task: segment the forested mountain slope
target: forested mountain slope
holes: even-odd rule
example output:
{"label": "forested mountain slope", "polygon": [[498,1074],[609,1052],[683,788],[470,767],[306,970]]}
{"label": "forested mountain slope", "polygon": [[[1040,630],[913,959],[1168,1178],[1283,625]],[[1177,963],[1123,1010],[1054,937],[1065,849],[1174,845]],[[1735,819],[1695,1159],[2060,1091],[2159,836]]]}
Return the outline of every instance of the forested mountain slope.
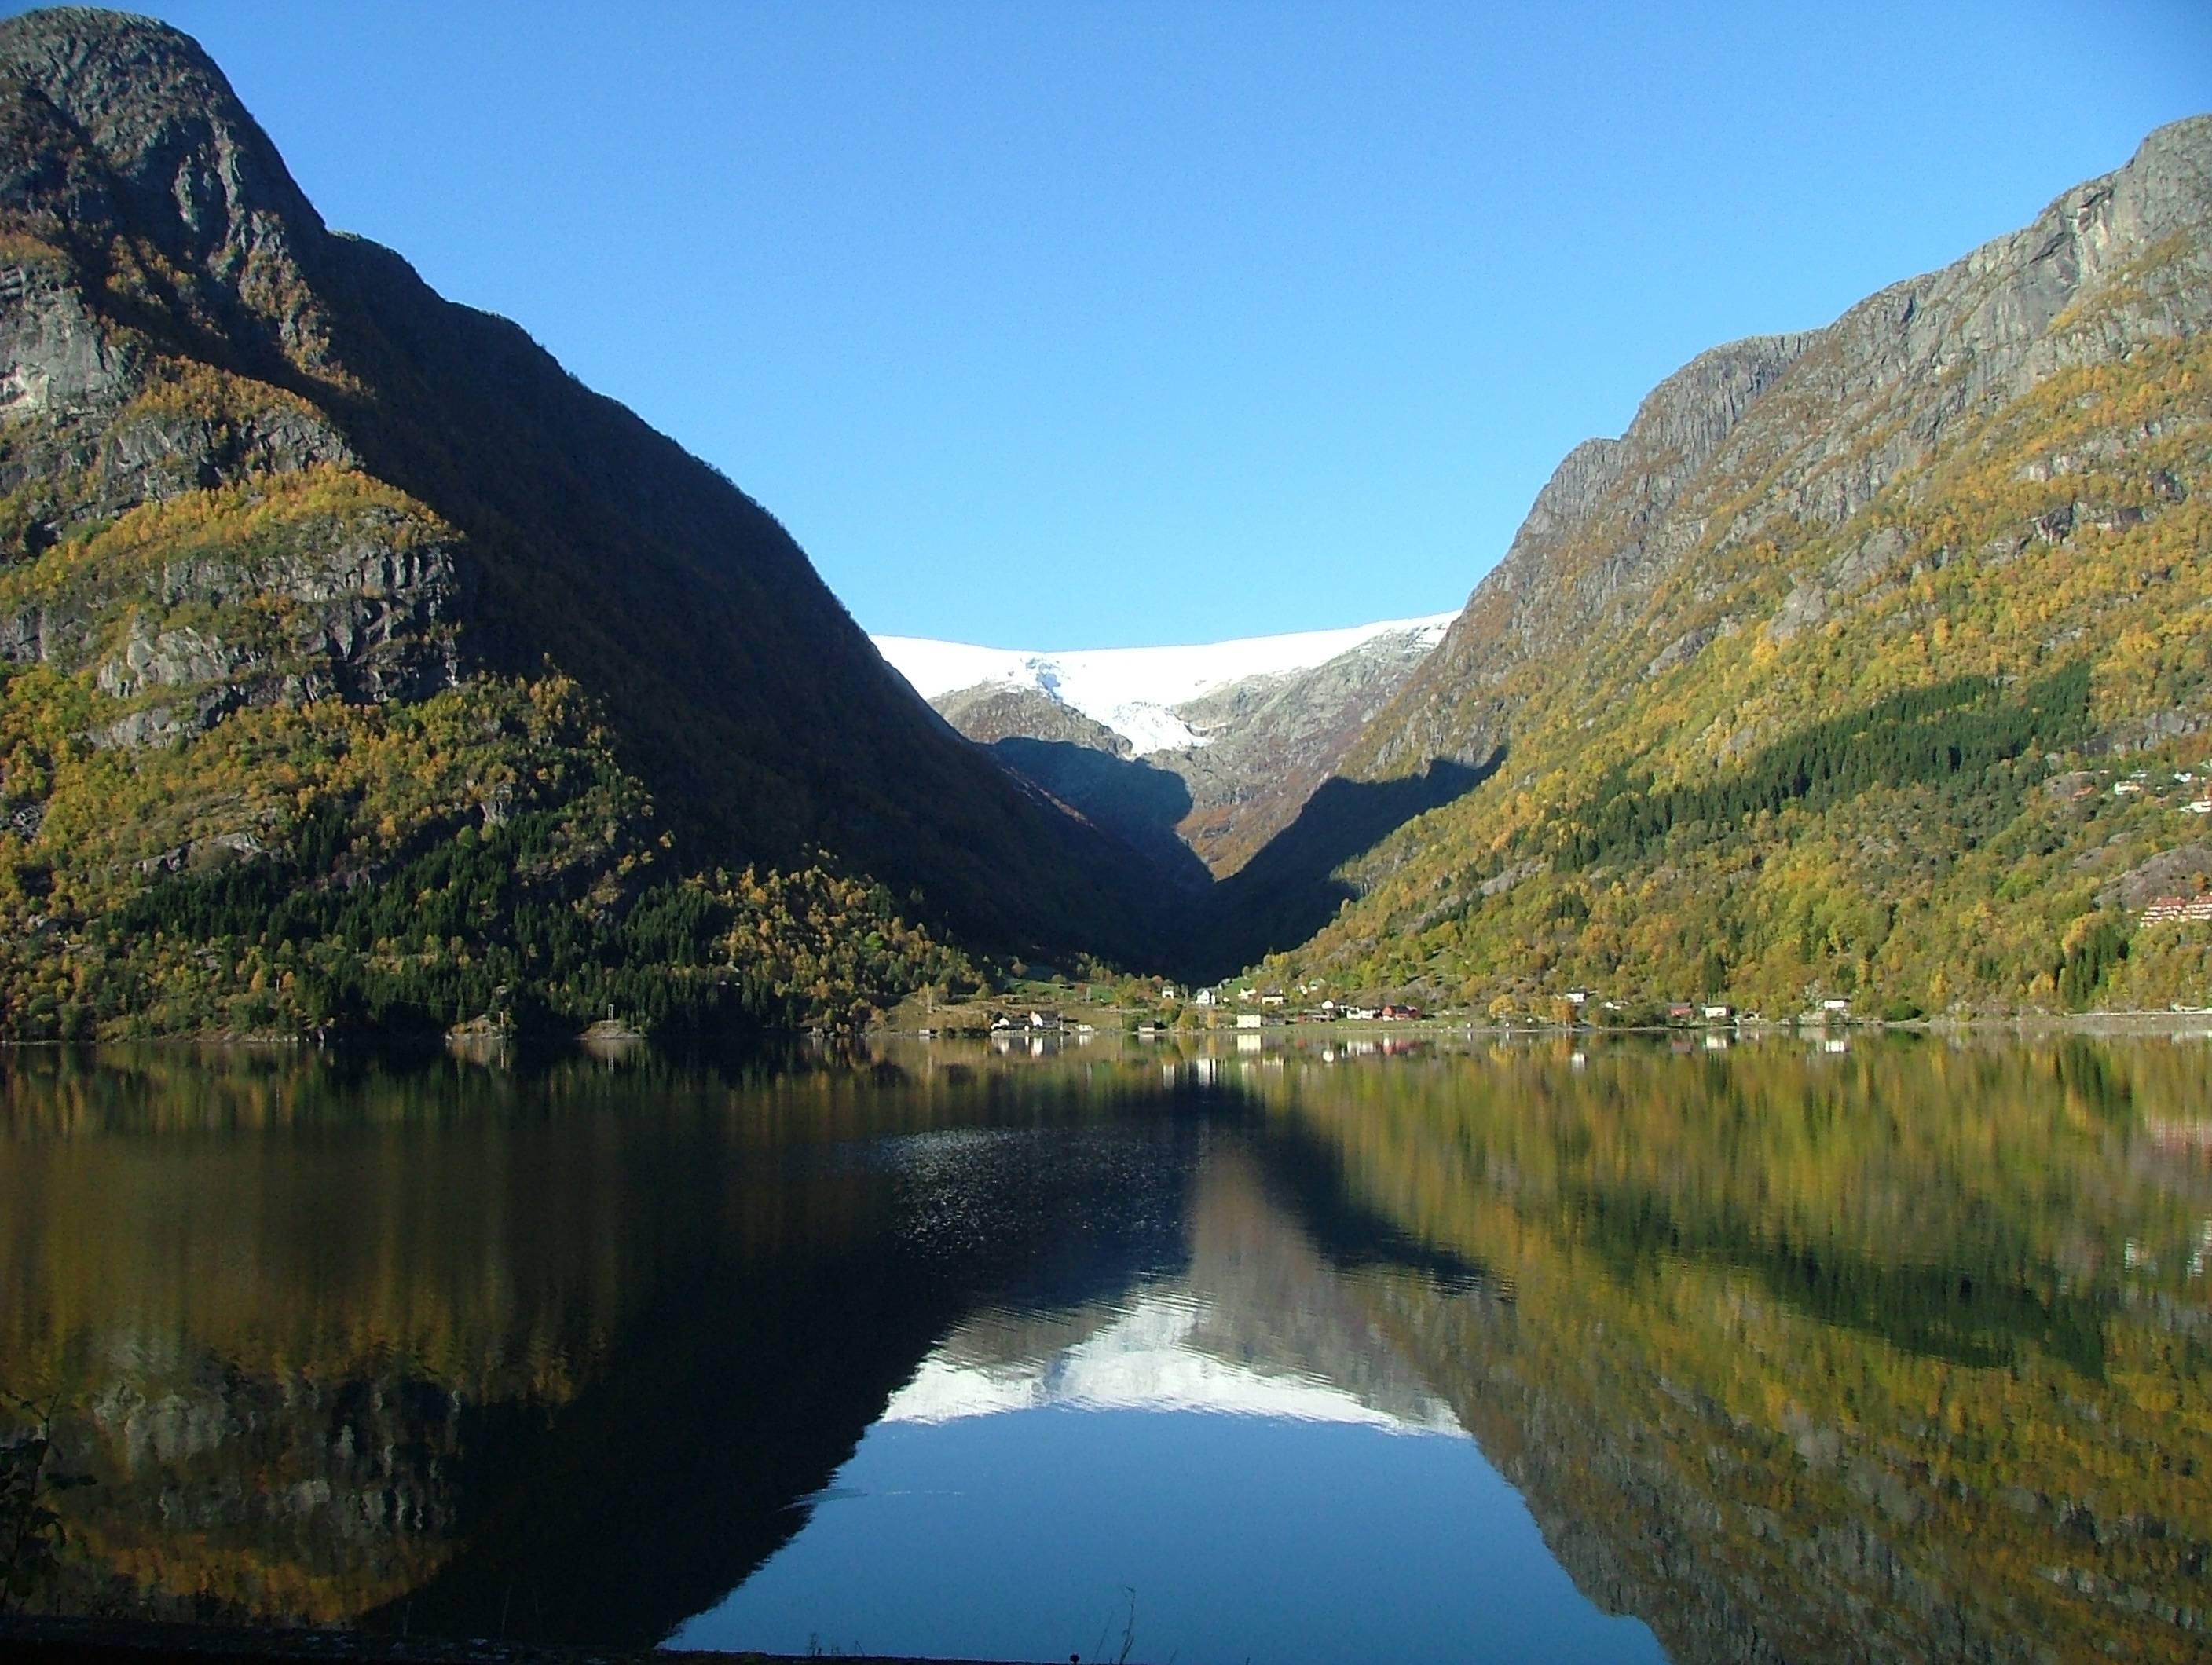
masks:
{"label": "forested mountain slope", "polygon": [[0,22],[0,1032],[289,1027],[337,1017],[441,1023],[507,1001],[546,1017],[799,1016],[891,993],[951,963],[915,927],[995,948],[1129,950],[1129,854],[959,739],[894,677],[773,518],[713,470],[573,379],[513,324],[440,299],[391,251],[327,229],[212,63],[184,35],[147,21],[72,8]]}
{"label": "forested mountain slope", "polygon": [[2212,715],[2212,118],[2163,128],[2118,172],[2069,191],[2025,229],[1866,300],[1825,330],[1718,348],[1657,387],[1620,440],[1589,441],[1567,457],[1449,635],[1350,753],[1347,783],[1383,784],[1439,765],[1495,771],[1478,789],[1406,826],[1340,872],[1359,896],[1280,969],[1537,1011],[1576,985],[1632,1000],[1713,995],[1761,1005],[1855,994],[1896,1010],[2049,1008],[2208,1000],[2207,927],[2141,921],[2148,898],[2202,886],[2212,864],[2205,769]]}

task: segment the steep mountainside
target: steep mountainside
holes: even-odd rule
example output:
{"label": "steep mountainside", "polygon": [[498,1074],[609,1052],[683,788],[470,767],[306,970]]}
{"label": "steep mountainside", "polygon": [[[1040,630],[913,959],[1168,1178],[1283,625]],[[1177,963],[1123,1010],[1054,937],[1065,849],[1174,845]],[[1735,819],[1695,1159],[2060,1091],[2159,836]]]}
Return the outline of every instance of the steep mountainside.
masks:
{"label": "steep mountainside", "polygon": [[1003,762],[1147,854],[1162,877],[1193,892],[1237,871],[1291,823],[1353,742],[1443,636],[1449,616],[1198,646],[1049,653],[981,649],[913,638],[878,638],[878,647],[962,733],[992,748]]}
{"label": "steep mountainside", "polygon": [[441,300],[392,252],[326,228],[211,62],[185,36],[141,18],[67,9],[0,22],[0,1031],[284,1026],[351,1014],[428,1023],[511,1000],[525,1011],[698,1016],[713,1006],[791,1017],[949,970],[893,911],[989,946],[1127,949],[1133,864],[1125,852],[949,732],[888,670],[773,518],[714,471],[574,380],[513,324]]}
{"label": "steep mountainside", "polygon": [[1653,392],[1623,437],[1578,447],[1545,487],[1510,550],[1438,647],[1352,750],[1337,786],[1381,787],[1440,767],[1497,771],[1484,785],[1351,860],[1339,878],[1363,895],[1291,961],[1304,973],[1535,1009],[1577,984],[1631,1000],[1706,994],[1763,1005],[1857,994],[1896,1010],[2075,1006],[2209,999],[2205,927],[2139,919],[2150,896],[2197,886],[2212,862],[2204,766],[2212,719],[2212,118],[2157,131],[2126,167],[2063,194],[2031,227],[1869,299],[1820,331],[1739,343],[1702,355]]}

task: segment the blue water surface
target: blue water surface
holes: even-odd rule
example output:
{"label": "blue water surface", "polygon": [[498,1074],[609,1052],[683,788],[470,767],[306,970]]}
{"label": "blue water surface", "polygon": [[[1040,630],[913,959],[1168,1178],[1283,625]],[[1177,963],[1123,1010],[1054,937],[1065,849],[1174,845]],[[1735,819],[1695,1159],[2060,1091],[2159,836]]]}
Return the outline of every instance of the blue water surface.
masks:
{"label": "blue water surface", "polygon": [[1360,1425],[1180,1411],[1094,1410],[1048,1407],[932,1424],[884,1422],[869,1431],[793,1540],[722,1602],[678,1629],[672,1646],[793,1652],[869,1652],[1042,1661],[1119,1657],[1156,1662],[1553,1661],[1652,1661],[1665,1656],[1642,1621],[1604,1614],[1579,1592],[1549,1551],[1526,1506],[1468,1438]]}

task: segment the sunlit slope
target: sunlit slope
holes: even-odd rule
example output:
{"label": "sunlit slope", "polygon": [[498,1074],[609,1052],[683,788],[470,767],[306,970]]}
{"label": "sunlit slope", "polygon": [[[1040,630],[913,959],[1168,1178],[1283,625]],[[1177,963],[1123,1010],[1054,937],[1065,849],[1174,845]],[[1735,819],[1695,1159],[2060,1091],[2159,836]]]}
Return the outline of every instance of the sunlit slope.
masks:
{"label": "sunlit slope", "polygon": [[[150,21],[72,9],[0,22],[0,1031],[33,1036],[125,1027],[283,1029],[345,1018],[447,1023],[508,998],[557,1017],[839,1016],[933,975],[908,947],[915,921],[995,948],[1121,946],[1131,914],[1120,849],[961,742],[891,673],[773,518],[715,471],[569,376],[514,324],[441,300],[392,252],[326,228],[214,64],[185,37]],[[795,920],[817,942],[799,957],[757,945]],[[745,883],[795,894],[747,900]]]}
{"label": "sunlit slope", "polygon": [[2136,913],[2150,895],[2192,889],[2212,867],[2203,767],[2212,716],[2212,118],[2160,129],[2125,168],[2065,193],[2030,228],[1869,300],[1820,332],[1736,343],[1700,357],[1653,392],[1623,438],[1578,447],[1544,489],[1510,551],[1440,647],[1354,750],[1346,775],[1382,781],[1441,759],[1500,765],[1480,789],[1409,825],[1346,871],[1363,895],[1290,963],[1343,985],[1370,983],[1533,1007],[1577,984],[1627,997],[1722,996],[1766,1006],[1829,993],[1907,1008],[2063,1007],[2206,999],[2205,929],[2138,929]]}

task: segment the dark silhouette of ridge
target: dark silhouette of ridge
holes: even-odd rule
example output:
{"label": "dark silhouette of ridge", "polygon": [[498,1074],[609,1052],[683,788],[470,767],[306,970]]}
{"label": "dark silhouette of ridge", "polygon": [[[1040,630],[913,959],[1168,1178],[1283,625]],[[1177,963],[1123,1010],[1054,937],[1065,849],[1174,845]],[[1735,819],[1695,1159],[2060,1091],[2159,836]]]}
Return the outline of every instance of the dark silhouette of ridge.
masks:
{"label": "dark silhouette of ridge", "polygon": [[1132,848],[1173,890],[1201,893],[1214,881],[1203,862],[1175,830],[1193,805],[1188,783],[1179,775],[1137,757],[1121,757],[1073,742],[1011,736],[991,743],[989,749],[1004,762]]}
{"label": "dark silhouette of ridge", "polygon": [[[987,949],[1085,951],[1141,960],[1144,872],[1122,847],[959,742],[889,669],[775,516],[713,468],[616,402],[588,390],[514,323],[443,299],[396,252],[327,228],[216,65],[188,36],[153,20],[68,8],[0,21],[0,218],[58,252],[48,279],[6,298],[9,316],[95,320],[115,337],[104,362],[121,410],[162,365],[217,370],[305,402],[281,406],[305,440],[281,459],[283,472],[313,466],[393,486],[455,531],[457,647],[449,676],[543,676],[549,665],[580,684],[692,866],[837,866],[880,881],[917,915]],[[52,463],[120,455],[82,416],[58,410],[10,429],[9,484],[76,477]],[[197,483],[212,489],[259,477],[209,439],[260,394],[204,380],[220,421],[166,420],[156,450],[200,459]],[[114,474],[100,501],[62,503],[44,537],[131,510],[153,494],[135,475]],[[78,338],[44,325],[21,333],[34,343]],[[137,247],[160,252],[155,267],[118,264]]]}
{"label": "dark silhouette of ridge", "polygon": [[1213,887],[1174,939],[1185,975],[1210,981],[1310,939],[1358,892],[1336,875],[1339,868],[1370,850],[1411,820],[1465,796],[1497,772],[1507,756],[1502,745],[1477,766],[1447,758],[1431,761],[1420,773],[1375,782],[1332,776],[1311,796],[1293,822],[1241,870]]}

